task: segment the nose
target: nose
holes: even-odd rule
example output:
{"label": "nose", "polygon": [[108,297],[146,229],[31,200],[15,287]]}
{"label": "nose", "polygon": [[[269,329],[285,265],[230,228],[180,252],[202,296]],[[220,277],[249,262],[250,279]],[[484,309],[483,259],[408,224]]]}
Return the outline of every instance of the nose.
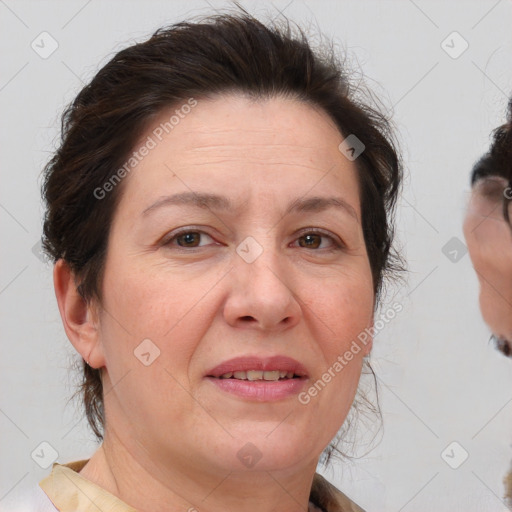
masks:
{"label": "nose", "polygon": [[239,258],[231,274],[230,290],[224,306],[224,317],[228,324],[234,327],[257,329],[263,331],[280,331],[291,328],[299,323],[302,313],[301,306],[293,290],[293,285],[290,273],[292,269],[285,269],[283,265],[279,265],[276,257],[266,257],[262,255],[255,262],[248,263]]}

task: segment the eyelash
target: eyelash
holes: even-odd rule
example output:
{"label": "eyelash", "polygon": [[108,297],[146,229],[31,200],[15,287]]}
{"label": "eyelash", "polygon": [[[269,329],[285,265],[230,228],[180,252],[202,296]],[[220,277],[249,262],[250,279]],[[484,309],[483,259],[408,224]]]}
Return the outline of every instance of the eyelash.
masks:
{"label": "eyelash", "polygon": [[[328,239],[332,242],[332,247],[320,249],[311,249],[315,251],[332,252],[337,251],[342,249],[346,246],[336,240],[336,238],[319,229],[313,228],[305,228],[299,232],[297,240],[308,235],[320,235],[324,238]],[[164,239],[161,245],[166,247],[171,246],[172,242],[176,241],[181,236],[188,234],[194,233],[206,235],[213,239],[214,238],[207,233],[199,229],[187,228],[174,233],[171,237]],[[190,251],[200,249],[205,246],[191,247],[176,246],[176,249],[185,252],[192,252]],[[307,249],[307,247],[299,247],[302,248]]]}

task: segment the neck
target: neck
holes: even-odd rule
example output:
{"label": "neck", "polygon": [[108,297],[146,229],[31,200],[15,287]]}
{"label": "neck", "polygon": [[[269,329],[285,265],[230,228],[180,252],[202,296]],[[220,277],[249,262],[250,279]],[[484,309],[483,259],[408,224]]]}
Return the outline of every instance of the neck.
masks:
{"label": "neck", "polygon": [[197,461],[187,461],[189,464],[164,465],[154,461],[140,445],[127,449],[114,434],[106,432],[104,442],[81,471],[81,475],[116,496],[127,504],[141,512],[167,512],[180,511],[223,512],[231,510],[244,510],[244,512],[270,512],[278,509],[282,512],[308,511],[309,495],[316,467],[317,461],[313,461],[301,471],[223,471],[218,468],[206,468]]}

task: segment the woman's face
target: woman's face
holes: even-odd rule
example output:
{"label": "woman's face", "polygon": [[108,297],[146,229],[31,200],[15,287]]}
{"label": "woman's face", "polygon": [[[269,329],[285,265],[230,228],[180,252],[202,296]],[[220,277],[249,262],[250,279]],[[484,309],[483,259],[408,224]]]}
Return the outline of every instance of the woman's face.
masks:
{"label": "woman's face", "polygon": [[[335,373],[333,366],[365,328],[372,326],[374,298],[371,270],[362,232],[357,169],[337,148],[343,138],[326,114],[296,101],[281,99],[254,102],[235,95],[201,101],[159,141],[154,130],[175,112],[162,112],[134,150],[154,139],[156,144],[125,179],[123,194],[111,227],[103,285],[103,302],[99,319],[98,352],[103,369],[107,428],[115,432],[132,455],[167,465],[243,471],[257,462],[256,469],[286,469],[316,463],[316,459],[340,428],[353,401],[364,357],[372,343],[353,353],[353,359]],[[307,403],[298,397],[330,370],[331,377]]]}
{"label": "woman's face", "polygon": [[480,305],[483,317],[494,334],[498,337],[503,339],[512,340],[512,231],[510,226],[504,218],[503,209],[504,194],[507,190],[507,180],[498,176],[490,176],[481,179],[474,184],[464,224],[464,232],[472,262],[480,283]]}

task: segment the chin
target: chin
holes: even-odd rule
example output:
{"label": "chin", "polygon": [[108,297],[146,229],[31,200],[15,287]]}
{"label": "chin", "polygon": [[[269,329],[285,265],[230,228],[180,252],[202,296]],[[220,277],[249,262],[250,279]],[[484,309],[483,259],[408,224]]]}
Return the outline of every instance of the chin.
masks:
{"label": "chin", "polygon": [[[323,439],[324,432],[319,432],[322,438],[314,440],[311,432],[290,431],[290,427],[283,425],[276,427],[274,423],[272,427],[262,432],[260,426],[252,431],[246,429],[244,434],[238,434],[224,446],[217,446],[217,450],[215,464],[221,463],[223,469],[230,471],[245,471],[276,471],[290,469],[319,457],[324,447],[330,441]],[[220,450],[224,451],[224,455],[219,454]],[[254,430],[260,430],[257,434]]]}

